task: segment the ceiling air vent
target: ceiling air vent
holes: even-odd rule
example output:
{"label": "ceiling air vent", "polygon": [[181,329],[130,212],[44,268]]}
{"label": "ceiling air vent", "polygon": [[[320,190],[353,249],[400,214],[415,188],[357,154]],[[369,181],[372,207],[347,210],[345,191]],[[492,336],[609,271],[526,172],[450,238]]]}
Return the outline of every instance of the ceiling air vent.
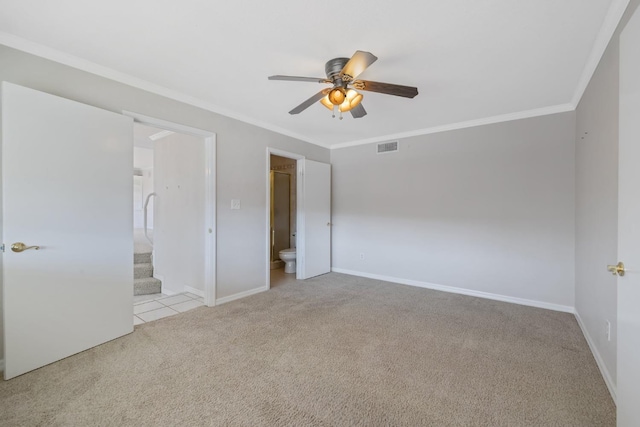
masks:
{"label": "ceiling air vent", "polygon": [[377,146],[377,154],[381,154],[388,153],[397,152],[399,148],[398,147],[398,141],[394,141],[392,142],[378,143]]}

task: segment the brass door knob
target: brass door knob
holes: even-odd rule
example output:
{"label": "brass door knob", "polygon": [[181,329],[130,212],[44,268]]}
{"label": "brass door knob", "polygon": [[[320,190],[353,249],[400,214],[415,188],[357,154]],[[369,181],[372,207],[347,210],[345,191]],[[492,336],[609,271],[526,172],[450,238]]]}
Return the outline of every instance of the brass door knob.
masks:
{"label": "brass door knob", "polygon": [[620,262],[616,265],[609,265],[607,266],[607,270],[613,274],[615,277],[615,275],[624,276],[625,272],[625,267],[623,263],[624,262]]}
{"label": "brass door knob", "polygon": [[38,250],[41,248],[38,246],[28,246],[25,244],[21,242],[16,242],[11,245],[11,249],[12,251],[17,253],[25,251],[31,249]]}

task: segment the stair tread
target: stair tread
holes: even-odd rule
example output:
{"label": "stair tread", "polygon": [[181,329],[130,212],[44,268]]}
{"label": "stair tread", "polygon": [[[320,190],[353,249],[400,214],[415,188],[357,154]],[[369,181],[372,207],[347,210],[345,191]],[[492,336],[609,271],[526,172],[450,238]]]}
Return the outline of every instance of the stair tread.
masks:
{"label": "stair tread", "polygon": [[134,295],[143,295],[159,293],[161,292],[161,280],[153,277],[146,277],[144,278],[134,279]]}
{"label": "stair tread", "polygon": [[150,263],[141,263],[137,264],[134,264],[134,279],[137,279],[151,277],[153,276],[153,265]]}
{"label": "stair tread", "polygon": [[134,264],[144,264],[151,263],[152,261],[152,253],[150,252],[146,252],[142,253],[134,253]]}
{"label": "stair tread", "polygon": [[146,278],[142,278],[134,279],[134,283],[150,282],[154,283],[156,282],[161,283],[161,280],[153,277],[144,277]]}

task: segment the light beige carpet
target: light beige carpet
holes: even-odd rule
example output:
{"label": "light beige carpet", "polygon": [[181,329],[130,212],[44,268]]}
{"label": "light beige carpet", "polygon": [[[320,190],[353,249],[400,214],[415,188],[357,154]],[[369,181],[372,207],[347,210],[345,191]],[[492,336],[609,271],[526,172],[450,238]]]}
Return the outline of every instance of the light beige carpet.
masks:
{"label": "light beige carpet", "polygon": [[135,333],[6,382],[0,383],[0,426],[135,426],[260,425],[469,426],[615,426],[615,408],[573,315],[335,274],[329,274],[297,284],[284,284],[264,293],[214,308],[203,308],[136,327]]}

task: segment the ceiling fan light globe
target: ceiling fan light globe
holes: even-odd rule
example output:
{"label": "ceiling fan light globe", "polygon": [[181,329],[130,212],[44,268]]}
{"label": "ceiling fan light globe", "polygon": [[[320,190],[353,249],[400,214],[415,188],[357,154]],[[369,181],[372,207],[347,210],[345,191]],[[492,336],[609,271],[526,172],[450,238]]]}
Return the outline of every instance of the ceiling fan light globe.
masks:
{"label": "ceiling fan light globe", "polygon": [[346,94],[346,97],[343,103],[339,107],[340,112],[347,112],[351,110],[361,103],[363,95],[352,89],[349,89]]}
{"label": "ceiling fan light globe", "polygon": [[328,97],[329,101],[334,105],[340,105],[345,101],[346,97],[346,92],[342,87],[338,87],[333,89],[329,92]]}
{"label": "ceiling fan light globe", "polygon": [[330,110],[333,110],[334,106],[329,99],[328,95],[327,95],[320,100],[320,101],[323,106]]}

